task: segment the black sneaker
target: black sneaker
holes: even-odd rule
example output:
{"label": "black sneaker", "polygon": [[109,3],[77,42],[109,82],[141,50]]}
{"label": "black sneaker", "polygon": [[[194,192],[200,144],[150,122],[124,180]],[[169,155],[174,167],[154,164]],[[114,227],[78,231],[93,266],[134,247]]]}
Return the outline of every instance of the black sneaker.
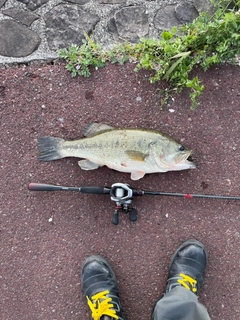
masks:
{"label": "black sneaker", "polygon": [[117,286],[117,281],[114,273],[109,263],[102,256],[98,255],[94,255],[87,258],[83,264],[81,274],[81,283],[83,295],[87,298],[88,305],[92,313],[93,320],[114,320],[112,319],[126,320],[121,307],[119,299],[119,294]]}
{"label": "black sneaker", "polygon": [[203,283],[204,278],[207,265],[207,259],[208,255],[205,247],[202,243],[195,239],[191,239],[183,243],[175,252],[172,257],[170,264],[167,283],[165,293],[170,291],[177,286],[182,286],[196,294],[201,287]]}

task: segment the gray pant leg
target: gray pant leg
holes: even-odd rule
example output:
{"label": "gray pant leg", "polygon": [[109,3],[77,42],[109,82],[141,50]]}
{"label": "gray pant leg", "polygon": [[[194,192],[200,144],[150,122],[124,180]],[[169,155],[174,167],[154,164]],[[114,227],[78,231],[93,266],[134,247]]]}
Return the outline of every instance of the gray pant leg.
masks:
{"label": "gray pant leg", "polygon": [[202,304],[198,302],[197,296],[189,290],[183,287],[177,286],[169,292],[165,294],[163,298],[158,301],[153,311],[152,320],[211,320],[206,309]]}

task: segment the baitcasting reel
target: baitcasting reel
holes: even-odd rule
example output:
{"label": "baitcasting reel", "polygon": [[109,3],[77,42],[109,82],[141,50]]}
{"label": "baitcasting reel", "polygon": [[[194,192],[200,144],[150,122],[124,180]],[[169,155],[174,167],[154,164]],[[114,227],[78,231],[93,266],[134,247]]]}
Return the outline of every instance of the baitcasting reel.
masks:
{"label": "baitcasting reel", "polygon": [[133,198],[133,191],[128,184],[120,183],[117,183],[113,184],[110,190],[110,192],[111,200],[115,202],[116,204],[115,210],[113,216],[112,223],[116,225],[119,223],[119,211],[121,211],[124,213],[129,213],[129,217],[130,221],[134,221],[133,222],[137,220],[137,211],[135,208],[131,208],[130,206],[132,202]]}

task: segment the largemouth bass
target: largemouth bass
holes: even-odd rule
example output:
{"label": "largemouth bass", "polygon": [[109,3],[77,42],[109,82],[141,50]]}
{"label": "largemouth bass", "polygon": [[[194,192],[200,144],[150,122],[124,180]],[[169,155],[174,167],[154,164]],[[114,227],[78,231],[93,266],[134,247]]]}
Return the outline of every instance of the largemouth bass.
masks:
{"label": "largemouth bass", "polygon": [[72,141],[66,141],[60,138],[48,137],[42,137],[38,139],[38,147],[40,152],[39,161],[49,161],[69,157],[76,157],[85,159],[78,162],[79,166],[84,170],[93,170],[105,165],[110,168],[122,172],[130,172],[132,180],[137,180],[141,178],[146,174],[152,173],[183,170],[197,167],[191,160],[192,151],[187,149],[168,135],[155,130],[140,128],[131,128],[119,129],[103,124],[95,123],[91,123],[84,129],[83,133],[86,138]]}

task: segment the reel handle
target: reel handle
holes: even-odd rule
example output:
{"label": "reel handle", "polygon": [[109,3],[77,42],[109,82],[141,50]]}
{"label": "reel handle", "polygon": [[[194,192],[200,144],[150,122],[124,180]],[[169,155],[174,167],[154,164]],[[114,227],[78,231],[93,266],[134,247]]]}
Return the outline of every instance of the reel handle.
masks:
{"label": "reel handle", "polygon": [[117,225],[119,224],[119,214],[117,208],[114,212],[112,220],[112,224]]}

